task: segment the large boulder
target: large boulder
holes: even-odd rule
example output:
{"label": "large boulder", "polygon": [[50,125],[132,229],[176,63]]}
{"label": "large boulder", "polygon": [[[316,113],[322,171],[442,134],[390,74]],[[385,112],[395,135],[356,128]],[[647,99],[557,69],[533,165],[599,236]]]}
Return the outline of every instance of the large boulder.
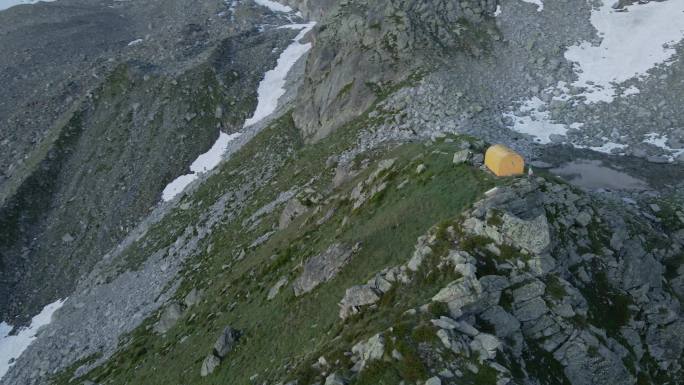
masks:
{"label": "large boulder", "polygon": [[490,334],[484,333],[480,333],[474,337],[470,344],[471,351],[478,353],[481,360],[493,359],[496,355],[497,350],[502,346],[502,342],[496,337]]}
{"label": "large boulder", "polygon": [[339,304],[340,308],[339,316],[343,319],[345,319],[350,316],[357,313],[359,307],[373,304],[377,302],[380,298],[376,290],[368,285],[361,285],[359,286],[354,286],[346,290],[344,298]]}
{"label": "large boulder", "polygon": [[214,345],[214,354],[218,357],[222,359],[226,357],[226,355],[234,349],[240,337],[240,332],[228,326],[226,327],[218,338]]}
{"label": "large boulder", "polygon": [[304,265],[303,272],[295,281],[293,285],[295,296],[300,296],[313,290],[319,285],[332,279],[350,260],[352,253],[352,249],[341,244],[336,243],[330,246],[327,250],[320,254],[309,259]]}
{"label": "large boulder", "polygon": [[240,332],[228,326],[222,332],[216,341],[213,347],[212,352],[207,355],[204,360],[201,367],[200,374],[203,378],[214,372],[221,362],[230,352],[234,350],[241,335]]}
{"label": "large boulder", "polygon": [[202,291],[193,288],[185,297],[183,301],[186,307],[190,307],[195,305],[199,303],[202,297]]}
{"label": "large boulder", "polygon": [[209,354],[204,360],[201,367],[200,376],[205,377],[214,372],[216,368],[220,365],[220,359],[213,354]]}
{"label": "large boulder", "polygon": [[475,303],[480,297],[482,293],[482,287],[477,279],[470,277],[462,277],[451,283],[437,293],[432,299],[434,301],[448,303],[450,309],[460,309],[465,306]]}
{"label": "large boulder", "polygon": [[548,248],[551,242],[549,225],[545,214],[541,214],[531,219],[521,219],[509,213],[505,213],[502,219],[501,232],[510,243],[517,248],[524,249],[530,252],[537,254],[541,253]]}
{"label": "large boulder", "polygon": [[385,337],[381,334],[377,334],[366,340],[358,343],[352,347],[352,358],[356,363],[352,369],[352,371],[359,372],[365,367],[368,362],[382,359],[385,351]]}
{"label": "large boulder", "polygon": [[289,226],[292,221],[304,214],[308,211],[308,208],[303,204],[295,197],[288,202],[280,216],[279,221],[279,229],[281,230],[285,229]]}
{"label": "large boulder", "polygon": [[162,312],[159,321],[154,325],[153,329],[156,333],[160,334],[164,334],[168,332],[175,325],[182,315],[182,310],[179,304],[174,302],[168,305]]}

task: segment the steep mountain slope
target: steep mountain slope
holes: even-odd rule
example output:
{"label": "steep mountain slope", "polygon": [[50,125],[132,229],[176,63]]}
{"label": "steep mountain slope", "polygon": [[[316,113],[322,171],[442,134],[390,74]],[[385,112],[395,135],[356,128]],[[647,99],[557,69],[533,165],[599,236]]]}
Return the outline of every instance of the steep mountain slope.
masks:
{"label": "steep mountain slope", "polygon": [[[207,3],[197,9],[183,2],[146,1],[116,4],[131,22],[131,39],[101,70],[102,79],[71,110],[35,149],[16,153],[29,159],[0,186],[0,264],[3,319],[23,323],[44,304],[68,295],[68,299],[0,381],[4,384],[403,384],[677,384],[684,381],[684,316],[684,177],[681,130],[681,38],[656,47],[672,56],[644,69],[630,62],[638,76],[590,84],[579,84],[595,74],[573,47],[604,47],[615,35],[596,19],[633,23],[641,18],[676,24],[682,20],[663,16],[680,5],[673,0],[642,2],[481,0],[442,1],[288,0],[301,14],[268,0]],[[311,41],[312,50],[292,67],[276,112],[250,129],[243,129],[270,77],[263,74],[289,58],[278,57],[286,46]],[[220,131],[246,133],[223,155],[225,160],[169,202],[158,203],[161,190],[214,142]],[[503,142],[525,154],[530,175],[496,179],[483,165],[484,150],[494,141]],[[298,30],[281,26],[304,22],[301,16],[315,19],[318,26],[300,42],[291,43]],[[634,38],[647,52],[662,36],[652,33],[650,41]]]}
{"label": "steep mountain slope", "polygon": [[[275,51],[282,50],[295,32],[284,29],[260,34],[251,23],[242,27],[236,20],[233,30],[206,41],[209,27],[188,23],[170,49],[174,60],[160,58],[165,50],[152,57],[147,52],[155,47],[140,47],[137,55],[114,54],[112,59],[123,62],[106,74],[103,82],[87,94],[50,129],[40,143],[2,185],[0,216],[0,261],[5,267],[0,274],[0,306],[3,320],[21,323],[32,313],[47,303],[72,291],[76,280],[89,271],[102,255],[118,244],[159,201],[160,192],[166,184],[185,171],[192,160],[212,146],[220,130],[231,133],[239,129],[256,102],[256,89],[262,74],[275,65]],[[5,130],[9,136],[28,134],[10,123]],[[153,45],[156,39],[150,39],[142,45]],[[36,114],[43,119],[49,119],[45,114]],[[79,30],[79,34],[89,34],[87,30]],[[172,17],[183,16],[173,11]],[[164,3],[164,10],[172,4]],[[70,38],[71,45],[79,45]]]}

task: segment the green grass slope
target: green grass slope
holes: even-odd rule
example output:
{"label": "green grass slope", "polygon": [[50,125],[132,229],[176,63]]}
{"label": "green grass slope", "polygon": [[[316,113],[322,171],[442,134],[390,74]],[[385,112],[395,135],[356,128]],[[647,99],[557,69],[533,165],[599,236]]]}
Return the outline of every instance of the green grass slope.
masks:
{"label": "green grass slope", "polygon": [[[348,287],[364,283],[383,268],[405,263],[412,255],[417,238],[436,225],[457,215],[497,183],[491,176],[468,165],[453,165],[452,156],[466,138],[452,138],[431,143],[405,143],[358,155],[354,162],[359,172],[354,178],[336,189],[332,187],[333,168],[325,166],[328,158],[353,146],[358,129],[368,123],[366,117],[357,120],[316,145],[304,146],[290,116],[286,115],[261,133],[191,195],[185,196],[179,204],[187,209],[176,209],[125,252],[123,268],[137,268],[151,252],[174,242],[177,235],[194,222],[226,191],[251,181],[256,173],[270,173],[269,183],[252,195],[238,217],[217,227],[204,242],[201,253],[187,262],[182,284],[175,296],[180,300],[193,289],[201,290],[203,295],[200,303],[187,309],[175,327],[164,336],[154,334],[151,328],[157,317],[152,317],[123,339],[121,350],[105,363],[82,378],[103,384],[249,384],[250,378],[271,383],[290,378],[306,379],[313,375],[308,368],[323,354],[344,359],[341,353],[356,341],[397,323],[405,310],[423,303],[454,276],[432,273],[387,295],[376,311],[344,321],[340,320],[338,304]],[[302,297],[295,297],[290,283],[300,274],[302,262],[333,244],[360,245],[360,249],[336,277]],[[248,247],[258,238],[276,228],[282,207],[261,217],[253,226],[242,224],[259,209],[293,187],[298,187],[308,198],[309,212],[259,246]],[[220,332],[227,324],[244,332],[238,346],[209,377],[200,378],[200,367]],[[388,187],[354,211],[349,197],[352,189],[374,171],[378,162],[384,159],[396,159],[394,167],[381,176]],[[269,289],[284,276],[290,282],[272,302],[266,298]],[[404,369],[403,377],[419,379],[420,364]],[[70,384],[73,369],[54,378],[56,384]],[[246,256],[242,259],[235,258],[243,249]],[[416,172],[419,165],[424,165],[424,172]]]}

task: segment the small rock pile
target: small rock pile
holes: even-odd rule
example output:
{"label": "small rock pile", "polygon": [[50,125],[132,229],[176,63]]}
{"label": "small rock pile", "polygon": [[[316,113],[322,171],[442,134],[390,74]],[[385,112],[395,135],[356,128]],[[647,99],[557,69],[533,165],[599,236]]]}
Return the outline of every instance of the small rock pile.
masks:
{"label": "small rock pile", "polygon": [[242,333],[230,327],[226,327],[216,341],[213,348],[212,352],[207,355],[202,364],[200,373],[203,378],[214,372],[216,368],[220,365],[221,361],[226,358],[229,353],[234,350]]}

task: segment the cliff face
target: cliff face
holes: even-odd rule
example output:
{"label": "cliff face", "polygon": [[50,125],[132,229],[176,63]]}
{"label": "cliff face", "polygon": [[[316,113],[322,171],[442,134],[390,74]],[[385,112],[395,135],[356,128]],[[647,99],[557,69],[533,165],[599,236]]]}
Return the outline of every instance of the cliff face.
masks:
{"label": "cliff face", "polygon": [[345,123],[358,116],[392,88],[418,75],[421,69],[435,67],[455,55],[471,54],[470,50],[487,43],[478,34],[487,34],[487,25],[496,8],[496,2],[483,0],[474,2],[428,1],[421,2],[401,1],[350,1],[333,8],[323,5],[328,11],[322,20],[311,57],[295,114],[295,122],[309,141],[317,141]]}

